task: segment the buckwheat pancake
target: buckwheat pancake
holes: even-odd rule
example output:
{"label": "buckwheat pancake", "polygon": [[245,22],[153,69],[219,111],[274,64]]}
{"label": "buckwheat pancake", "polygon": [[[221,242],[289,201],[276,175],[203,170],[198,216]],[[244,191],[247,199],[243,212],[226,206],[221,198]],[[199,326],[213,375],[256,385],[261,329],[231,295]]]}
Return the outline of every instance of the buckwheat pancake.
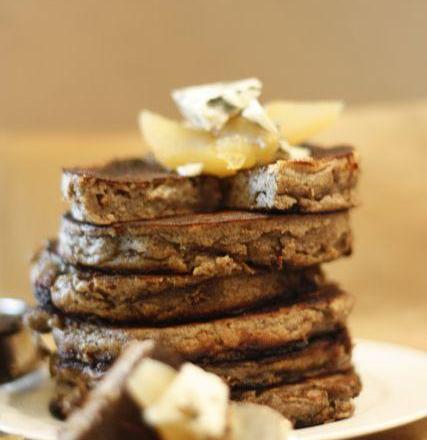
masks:
{"label": "buckwheat pancake", "polygon": [[288,344],[285,350],[281,349],[266,355],[260,354],[255,358],[244,359],[237,361],[204,363],[200,364],[204,369],[218,375],[233,389],[248,389],[269,387],[281,384],[298,382],[310,377],[345,371],[351,368],[351,358],[352,346],[348,332],[344,329],[333,333],[314,337],[303,343]]}
{"label": "buckwheat pancake", "polygon": [[233,393],[232,398],[236,400],[266,405],[280,412],[292,422],[296,428],[311,426],[348,418],[353,414],[354,410],[353,398],[361,392],[361,382],[355,371],[351,370],[347,372],[321,376],[313,378],[294,384],[287,384],[261,390],[248,390]]}
{"label": "buckwheat pancake", "polygon": [[[285,383],[295,383],[310,377],[346,371],[351,368],[351,344],[348,332],[344,329],[333,333],[315,337],[305,342],[291,343],[275,352],[269,351],[265,356],[261,351],[255,359],[249,352],[249,359],[243,359],[234,361],[199,363],[202,368],[219,376],[233,389],[239,390],[269,387]],[[54,356],[51,360],[51,367],[52,375],[60,382],[73,384],[82,389],[92,389],[112,364],[98,362],[95,366],[70,359],[62,359],[58,356]]]}
{"label": "buckwheat pancake", "polygon": [[39,251],[33,260],[31,275],[34,293],[41,306],[51,305],[69,315],[84,315],[95,316],[117,322],[135,322],[147,324],[157,324],[167,322],[182,322],[234,313],[261,305],[275,299],[292,299],[305,292],[315,290],[325,283],[323,274],[318,266],[284,271],[253,270],[252,274],[244,272],[231,273],[227,276],[215,277],[178,274],[174,275],[116,274],[80,269],[66,263],[57,255],[56,244],[53,240]]}
{"label": "buckwheat pancake", "polygon": [[[297,383],[286,383],[276,386],[262,389],[246,390],[232,390],[232,399],[236,401],[242,401],[266,405],[280,412],[293,423],[296,428],[311,426],[348,418],[353,414],[354,410],[353,398],[360,394],[361,384],[358,375],[351,369],[345,372],[333,373],[309,378]],[[89,391],[84,384],[80,386],[69,382],[58,382],[56,392],[50,404],[51,411],[60,418],[66,418],[74,408],[83,404]]]}
{"label": "buckwheat pancake", "polygon": [[241,171],[234,176],[225,179],[224,202],[226,206],[232,209],[270,210],[298,212],[324,212],[352,208],[356,203],[355,188],[357,184],[359,173],[358,158],[353,148],[346,146],[339,146],[331,148],[322,148],[311,145],[305,145],[310,151],[311,157],[305,159],[291,160],[284,158],[267,165]]}
{"label": "buckwheat pancake", "polygon": [[277,215],[236,211],[220,212],[146,221],[119,223],[109,226],[96,226],[76,221],[69,215],[64,216],[59,238],[59,253],[68,263],[108,270],[159,272],[192,273],[196,275],[222,274],[235,268],[245,269],[249,265],[268,267],[304,267],[332,260],[351,253],[352,239],[348,212],[306,215]]}
{"label": "buckwheat pancake", "polygon": [[63,359],[72,359],[93,365],[99,362],[110,362],[117,358],[126,343],[136,340],[154,339],[163,343],[165,347],[181,355],[185,360],[199,362],[216,360],[215,362],[248,358],[249,351],[256,357],[259,352],[265,353],[269,350],[275,350],[292,342],[305,341],[316,335],[331,332],[343,326],[352,308],[353,297],[333,285],[328,285],[317,291],[301,295],[297,302],[280,304],[230,318],[218,319],[209,321],[163,327],[116,326],[102,322],[91,322],[87,320],[72,319],[66,316],[60,316],[49,320],[57,346],[59,356]]}
{"label": "buckwheat pancake", "polygon": [[212,176],[181,176],[174,172],[167,170],[149,159],[129,159],[115,160],[103,165],[86,168],[68,168],[63,170],[62,179],[62,195],[69,204],[71,213],[75,219],[94,224],[111,224],[116,222],[131,221],[174,216],[211,211],[225,206],[234,209],[276,210],[298,212],[323,212],[351,208],[355,203],[354,191],[358,178],[358,160],[354,150],[346,146],[323,148],[311,145],[306,145],[312,156],[305,159],[293,160],[283,157],[265,166],[261,166],[239,172],[234,176],[224,179],[219,179]]}
{"label": "buckwheat pancake", "polygon": [[211,176],[204,176],[186,177],[167,170],[150,159],[130,159],[114,160],[104,165],[85,168],[68,168],[63,170],[61,187],[63,198],[69,203],[73,218],[95,224],[109,224],[117,222],[175,216],[199,212],[211,211],[219,207],[221,201],[220,180]]}

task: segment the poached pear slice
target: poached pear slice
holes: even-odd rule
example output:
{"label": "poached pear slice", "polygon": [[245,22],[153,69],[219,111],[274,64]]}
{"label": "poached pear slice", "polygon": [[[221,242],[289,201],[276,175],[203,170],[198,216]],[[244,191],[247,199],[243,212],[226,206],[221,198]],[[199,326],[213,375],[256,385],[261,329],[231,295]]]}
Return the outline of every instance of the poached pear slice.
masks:
{"label": "poached pear slice", "polygon": [[272,101],[264,106],[268,115],[280,128],[281,135],[292,145],[297,145],[307,140],[322,131],[328,128],[337,120],[343,109],[343,102],[339,101],[318,101],[306,102],[284,101]]}
{"label": "poached pear slice", "polygon": [[180,167],[190,163],[202,163],[201,172],[221,177],[235,174],[238,170],[250,168],[258,164],[264,164],[272,161],[279,147],[279,135],[267,131],[256,124],[239,117],[233,118],[216,134],[189,127],[183,123],[175,121],[146,110],[140,113],[139,121],[142,133],[146,142],[158,162],[167,168],[175,170]]}

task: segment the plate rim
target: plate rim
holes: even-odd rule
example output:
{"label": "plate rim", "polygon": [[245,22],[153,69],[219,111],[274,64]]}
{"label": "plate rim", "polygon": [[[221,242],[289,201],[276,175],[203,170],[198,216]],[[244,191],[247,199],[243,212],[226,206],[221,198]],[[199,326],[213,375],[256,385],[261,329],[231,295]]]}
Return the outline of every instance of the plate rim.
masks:
{"label": "plate rim", "polygon": [[[300,430],[296,430],[296,435],[297,439],[306,440],[344,440],[352,438],[358,438],[362,436],[375,434],[387,431],[419,421],[427,417],[427,404],[426,407],[420,409],[415,412],[392,419],[386,422],[377,422],[369,425],[369,430],[366,426],[356,427],[345,427],[341,431],[326,433],[318,435],[314,432],[317,426],[306,428],[306,433],[304,433],[304,429]],[[405,345],[392,342],[374,339],[355,337],[353,340],[353,347],[360,345],[374,347],[380,346],[385,349],[402,352],[418,358],[423,359],[427,362],[427,351],[409,345]],[[351,418],[342,421],[332,422],[335,424],[351,420]],[[358,373],[360,374],[360,370],[365,370],[367,368],[359,369]],[[355,365],[357,372],[358,368],[357,362]],[[355,398],[355,403],[357,407],[357,398]],[[313,433],[307,431],[313,429]],[[318,425],[324,427],[328,424],[323,425]],[[298,433],[302,434],[300,437]]]}

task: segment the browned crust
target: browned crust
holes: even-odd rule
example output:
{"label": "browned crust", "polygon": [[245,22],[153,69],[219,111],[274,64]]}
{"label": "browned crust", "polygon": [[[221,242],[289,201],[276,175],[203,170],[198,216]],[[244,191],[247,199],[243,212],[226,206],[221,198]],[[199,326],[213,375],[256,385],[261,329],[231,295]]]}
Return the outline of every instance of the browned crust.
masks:
{"label": "browned crust", "polygon": [[304,341],[315,335],[330,332],[344,325],[353,305],[353,297],[333,286],[327,286],[319,291],[302,295],[297,302],[290,305],[279,305],[275,307],[234,317],[205,322],[157,328],[151,327],[117,327],[105,324],[101,325],[64,318],[53,320],[53,334],[57,344],[59,355],[64,359],[69,358],[93,365],[99,362],[110,362],[117,358],[126,343],[136,340],[154,339],[164,343],[166,347],[177,353],[187,360],[200,362],[209,360],[217,362],[245,357],[247,360],[248,352],[253,352],[256,358],[257,353],[276,349],[292,342]]}
{"label": "browned crust", "polygon": [[112,270],[137,270],[149,272],[166,272],[220,275],[235,269],[246,270],[248,265],[271,267],[293,266],[297,267],[308,266],[331,260],[350,253],[352,241],[348,212],[306,215],[271,215],[238,211],[230,211],[140,222],[121,223],[110,226],[96,226],[78,222],[67,216],[63,218],[59,243],[59,252],[64,259],[73,264]]}
{"label": "browned crust", "polygon": [[141,159],[128,159],[130,160],[113,161],[103,166],[84,169],[80,168],[63,169],[62,184],[62,191],[63,197],[70,205],[71,212],[76,219],[96,224],[110,224],[116,222],[189,214],[195,212],[211,211],[219,207],[221,196],[219,181],[211,176],[181,177],[175,173],[169,172],[154,164]]}
{"label": "browned crust", "polygon": [[322,148],[310,145],[312,155],[311,159],[297,160],[280,159],[269,165],[242,171],[227,179],[219,179],[212,176],[183,177],[165,169],[151,161],[143,159],[131,159],[115,160],[104,165],[85,168],[68,168],[63,170],[62,191],[64,199],[69,203],[72,214],[78,220],[96,224],[110,224],[116,222],[131,221],[173,216],[209,211],[226,207],[241,209],[275,209],[283,211],[306,212],[322,212],[353,207],[355,203],[354,189],[358,179],[358,159],[352,147],[342,146],[330,148]]}
{"label": "browned crust", "polygon": [[62,170],[64,174],[75,175],[82,177],[93,178],[106,182],[126,182],[131,183],[136,182],[140,182],[145,185],[149,184],[152,180],[157,180],[161,181],[168,178],[179,180],[187,179],[175,173],[167,170],[149,158],[142,159],[138,158],[129,158],[127,159],[114,159],[102,165],[95,165],[88,167],[69,167]]}
{"label": "browned crust", "polygon": [[[265,355],[261,352],[256,359],[231,361],[216,363],[209,363],[203,362],[198,364],[204,369],[220,376],[231,388],[240,390],[244,389],[263,388],[286,383],[295,383],[316,376],[346,371],[351,368],[351,343],[346,330],[341,330],[331,334],[312,338],[305,344],[290,344],[274,353]],[[72,383],[84,388],[92,388],[104,375],[110,365],[101,363],[93,366],[69,359],[64,359],[54,356],[51,361],[51,373],[58,381]]]}
{"label": "browned crust", "polygon": [[[145,343],[133,344],[126,349],[121,357],[109,372],[107,377],[99,383],[97,387],[91,391],[89,398],[85,399],[87,391],[84,385],[75,384],[74,390],[79,390],[73,394],[72,382],[65,380],[59,381],[58,384],[69,384],[69,392],[65,391],[61,402],[57,404],[57,408],[66,415],[67,410],[84,403],[83,408],[79,411],[73,413],[61,430],[60,435],[61,440],[77,440],[116,439],[124,436],[128,439],[155,439],[159,438],[141,420],[141,409],[133,400],[128,393],[125,384],[127,378],[142,359],[148,356],[156,358],[155,349],[151,341],[145,341]],[[70,392],[72,397],[67,399]]]}
{"label": "browned crust", "polygon": [[50,242],[38,252],[33,261],[31,273],[34,293],[41,306],[52,305],[68,315],[84,315],[95,316],[112,321],[121,322],[133,321],[142,324],[173,322],[183,322],[225,315],[252,308],[278,298],[295,298],[299,294],[316,289],[325,283],[324,277],[319,267],[291,270],[285,272],[277,271],[254,270],[252,274],[237,272],[227,276],[211,278],[207,276],[179,275],[111,274],[78,269],[63,262],[56,252],[56,242]]}
{"label": "browned crust", "polygon": [[286,385],[260,390],[249,390],[241,392],[235,392],[232,397],[237,400],[250,402],[269,406],[283,414],[287,418],[298,428],[321,424],[343,419],[350,417],[354,411],[353,399],[361,392],[361,384],[360,379],[354,371],[350,370],[349,372],[322,376],[291,385]]}
{"label": "browned crust", "polygon": [[359,174],[358,157],[351,147],[338,147],[326,149],[311,146],[312,158],[296,161],[280,160],[268,165],[240,172],[236,176],[226,179],[225,206],[234,209],[268,210],[289,211],[307,213],[323,212],[350,208],[356,205],[355,189],[358,181]]}
{"label": "browned crust", "polygon": [[257,359],[211,364],[204,363],[200,365],[206,370],[218,375],[224,379],[232,389],[248,389],[273,386],[285,383],[295,383],[311,377],[345,371],[351,368],[351,354],[352,348],[349,336],[346,329],[332,334],[311,338],[306,345],[280,353],[274,353],[267,356],[260,355]]}
{"label": "browned crust", "polygon": [[[353,399],[361,392],[361,385],[360,378],[352,369],[346,372],[330,374],[312,378],[293,384],[283,384],[279,386],[263,389],[254,390],[236,391],[232,393],[233,400],[250,402],[269,406],[280,412],[293,423],[296,428],[312,426],[344,419],[350,417],[354,411]],[[80,387],[66,382],[59,382],[57,393],[52,402],[51,406],[59,416],[66,417],[73,408],[82,404],[88,391],[84,384]]]}

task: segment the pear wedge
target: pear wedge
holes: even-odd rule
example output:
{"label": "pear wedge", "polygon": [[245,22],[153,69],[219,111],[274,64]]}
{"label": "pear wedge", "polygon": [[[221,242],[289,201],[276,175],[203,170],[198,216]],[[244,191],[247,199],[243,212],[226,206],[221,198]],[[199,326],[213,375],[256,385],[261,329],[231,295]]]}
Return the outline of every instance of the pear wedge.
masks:
{"label": "pear wedge", "polygon": [[339,101],[321,101],[305,102],[283,101],[273,101],[265,105],[267,114],[280,128],[282,136],[292,145],[297,145],[307,140],[311,137],[328,128],[337,120],[343,109],[343,102]]}
{"label": "pear wedge", "polygon": [[279,146],[279,135],[268,132],[257,125],[238,117],[233,118],[216,136],[209,132],[188,127],[180,122],[169,119],[149,111],[142,111],[139,118],[140,127],[144,138],[158,162],[167,168],[175,170],[190,163],[200,164],[201,173],[215,175],[221,177],[234,174],[240,169],[250,168],[258,163],[263,164],[272,160]]}

